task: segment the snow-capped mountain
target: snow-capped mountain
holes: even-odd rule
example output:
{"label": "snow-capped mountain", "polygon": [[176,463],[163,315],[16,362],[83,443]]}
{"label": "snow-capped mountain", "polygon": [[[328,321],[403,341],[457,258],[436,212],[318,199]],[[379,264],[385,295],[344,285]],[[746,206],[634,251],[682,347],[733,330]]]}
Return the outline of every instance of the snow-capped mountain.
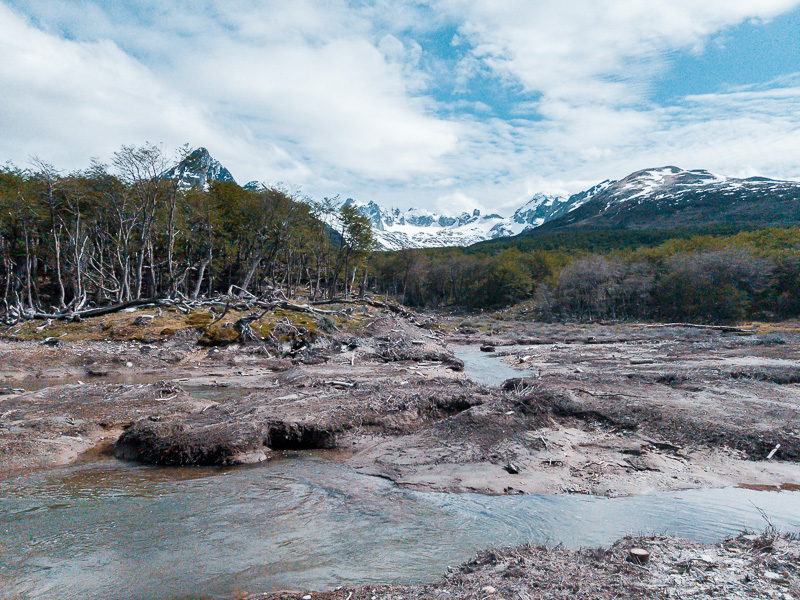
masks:
{"label": "snow-capped mountain", "polygon": [[348,199],[344,204],[353,205],[370,220],[375,237],[382,249],[393,250],[411,248],[465,246],[482,241],[515,235],[539,226],[550,219],[558,217],[579,206],[565,197],[537,194],[508,218],[495,213],[484,215],[477,209],[470,213],[464,212],[459,215],[441,215],[422,209],[414,208],[403,211],[397,208],[384,208],[373,202],[366,203]]}
{"label": "snow-capped mountain", "polygon": [[739,179],[714,174],[704,170],[686,170],[671,166],[638,171],[618,181],[606,181],[585,192],[571,196],[570,201],[579,205],[574,211],[548,222],[540,231],[583,229],[670,229],[717,225],[750,226],[790,224],[800,222],[800,182],[773,180],[761,177]]}
{"label": "snow-capped mountain", "polygon": [[166,178],[178,179],[178,186],[183,189],[205,186],[208,182],[215,181],[236,183],[233,176],[221,163],[212,157],[206,148],[201,147],[194,150],[176,165],[165,173]]}
{"label": "snow-capped mountain", "polygon": [[[403,211],[397,208],[384,208],[373,202],[362,202],[349,199],[343,203],[353,205],[370,220],[379,247],[388,250],[431,247],[464,246],[491,239],[515,235],[538,226],[579,206],[583,200],[542,194],[537,194],[508,218],[495,213],[484,215],[478,210],[457,215],[441,215],[423,209],[415,208]],[[177,180],[180,187],[186,189],[207,185],[211,181],[235,182],[231,173],[203,147],[193,151],[164,175]],[[256,191],[262,185],[253,181],[243,185],[245,189]]]}
{"label": "snow-capped mountain", "polygon": [[[505,217],[495,213],[484,215],[477,210],[456,215],[444,215],[417,208],[402,210],[349,199],[343,202],[354,206],[369,219],[379,246],[387,250],[410,248],[465,246],[483,241],[522,234],[578,229],[671,229],[715,225],[755,226],[772,224],[776,225],[800,222],[800,182],[772,180],[758,177],[739,179],[716,175],[704,170],[687,170],[669,166],[639,171],[617,181],[607,180],[587,190],[568,197],[536,194],[510,216]],[[198,148],[165,174],[177,179],[183,189],[205,185],[212,180],[236,183],[230,172],[210,155],[205,148]],[[256,190],[261,187],[257,182],[249,182],[244,189]]]}

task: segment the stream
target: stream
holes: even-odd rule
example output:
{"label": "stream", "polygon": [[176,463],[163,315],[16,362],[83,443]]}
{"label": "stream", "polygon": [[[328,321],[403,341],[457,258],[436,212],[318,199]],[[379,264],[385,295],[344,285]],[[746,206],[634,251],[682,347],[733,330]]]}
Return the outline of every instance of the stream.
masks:
{"label": "stream", "polygon": [[455,356],[464,362],[464,373],[476,383],[493,386],[499,385],[509,379],[530,376],[534,373],[529,370],[516,368],[505,362],[495,352],[481,352],[478,346],[451,346]]}
{"label": "stream", "polygon": [[[572,495],[491,496],[417,492],[357,472],[338,461],[336,452],[283,452],[265,464],[233,468],[157,468],[104,458],[0,481],[0,597],[39,599],[227,599],[247,593],[288,589],[320,589],[368,583],[433,581],[483,548],[526,543],[562,543],[569,547],[608,545],[625,534],[665,533],[710,543],[746,529],[761,530],[766,524],[760,510],[780,529],[800,532],[800,492],[768,492],[739,489],[697,490],[612,499]],[[494,356],[462,348],[458,352],[470,376],[490,385],[521,373]]]}

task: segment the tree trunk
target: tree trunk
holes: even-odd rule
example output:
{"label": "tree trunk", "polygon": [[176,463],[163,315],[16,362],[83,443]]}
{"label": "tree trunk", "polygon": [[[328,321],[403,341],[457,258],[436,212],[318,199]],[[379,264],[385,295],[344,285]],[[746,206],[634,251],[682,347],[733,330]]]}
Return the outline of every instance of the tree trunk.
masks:
{"label": "tree trunk", "polygon": [[208,254],[201,264],[199,269],[198,276],[192,295],[192,299],[196,301],[199,296],[202,284],[205,274],[205,272],[212,259],[212,253],[210,250]]}
{"label": "tree trunk", "polygon": [[247,289],[254,275],[256,270],[263,259],[263,255],[259,254],[249,268],[245,278],[241,286],[240,285],[241,290],[239,296],[240,297]]}

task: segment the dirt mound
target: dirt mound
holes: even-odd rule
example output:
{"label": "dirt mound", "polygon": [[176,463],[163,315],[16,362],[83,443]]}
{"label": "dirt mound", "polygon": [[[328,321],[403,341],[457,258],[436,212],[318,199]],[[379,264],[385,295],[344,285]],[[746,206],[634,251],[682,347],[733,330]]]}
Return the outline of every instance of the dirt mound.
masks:
{"label": "dirt mound", "polygon": [[216,423],[205,425],[197,425],[180,421],[158,422],[144,420],[135,424],[123,434],[115,444],[115,453],[118,458],[151,464],[175,466],[180,465],[228,465],[249,462],[245,457],[250,456],[257,459],[256,453],[265,447],[269,438],[265,427],[252,424],[230,424]]}
{"label": "dirt mound", "polygon": [[335,447],[332,432],[311,424],[271,420],[264,421],[232,420],[209,422],[201,418],[189,419],[162,422],[146,419],[138,422],[124,432],[115,445],[115,454],[121,459],[166,466],[190,465],[230,465],[250,463],[264,460],[269,450],[329,449]]}

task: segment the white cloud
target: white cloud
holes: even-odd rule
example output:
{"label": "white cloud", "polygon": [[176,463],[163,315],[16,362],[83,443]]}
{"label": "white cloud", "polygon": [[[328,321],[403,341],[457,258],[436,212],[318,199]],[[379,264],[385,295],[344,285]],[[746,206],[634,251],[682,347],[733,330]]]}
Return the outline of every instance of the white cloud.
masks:
{"label": "white cloud", "polygon": [[0,41],[0,85],[4,91],[0,114],[0,154],[24,163],[30,155],[37,155],[64,169],[85,168],[91,156],[107,158],[123,143],[141,143],[148,140],[175,148],[186,141],[196,144],[215,144],[231,154],[249,151],[247,145],[230,139],[212,126],[210,116],[201,105],[187,100],[163,84],[145,67],[123,52],[112,41],[88,42],[68,41],[35,29],[21,17],[0,3],[0,22],[3,26]]}
{"label": "white cloud", "polygon": [[[670,53],[700,50],[720,32],[750,19],[770,19],[800,4],[799,0],[572,0],[509,0],[373,1],[238,1],[103,3],[85,0],[0,0],[0,160],[11,158],[21,163],[34,153],[62,168],[86,167],[91,156],[107,159],[120,144],[152,141],[173,148],[185,143],[207,146],[240,180],[285,181],[316,197],[336,194],[407,206],[511,211],[536,192],[576,192],[606,178],[619,178],[637,169],[666,164],[715,170],[727,174],[757,173],[777,177],[800,176],[800,106],[797,77],[785,76],[765,85],[682,99],[662,107],[650,99],[650,86],[669,66]],[[523,89],[522,99],[500,119],[494,111],[491,95],[469,94],[478,75],[497,78],[496,94]],[[453,42],[465,57],[457,66],[433,56],[425,41],[445,24],[443,45]],[[441,79],[455,91],[449,99],[433,93]]]}
{"label": "white cloud", "polygon": [[[121,143],[153,139],[174,147],[184,142],[211,147],[218,158],[229,163],[240,179],[294,180],[317,187],[316,182],[346,181],[351,177],[405,180],[418,174],[436,174],[441,170],[437,159],[455,146],[460,126],[431,116],[429,101],[415,94],[425,85],[420,74],[409,68],[419,59],[420,47],[384,33],[374,45],[367,34],[371,24],[341,6],[302,3],[242,6],[228,10],[215,6],[189,18],[191,23],[216,11],[221,16],[213,25],[203,24],[188,39],[179,35],[185,28],[185,11],[174,8],[152,28],[145,28],[145,38],[162,38],[153,45],[164,59],[148,68],[108,40],[74,42],[40,31],[0,3],[5,32],[0,48],[2,86],[11,92],[3,105],[5,140],[10,146],[24,137],[30,153],[45,154],[46,147],[63,148],[52,160],[71,167],[93,155],[107,155]],[[142,28],[139,24],[114,25],[94,15],[101,29],[140,50],[141,42],[131,42]],[[64,3],[55,3],[63,22],[70,23],[75,14]],[[0,150],[17,158],[19,150],[0,146]]]}
{"label": "white cloud", "polygon": [[[331,41],[318,47],[282,45],[261,49],[249,49],[235,43],[221,43],[199,64],[188,59],[179,69],[184,87],[202,95],[213,106],[234,105],[230,108],[238,117],[246,119],[255,135],[293,141],[303,153],[322,165],[322,173],[331,168],[371,178],[408,178],[411,174],[437,172],[437,158],[452,149],[458,136],[458,126],[427,115],[424,101],[412,97],[401,71],[370,43],[360,39]],[[203,72],[214,73],[210,80]]]}
{"label": "white cloud", "polygon": [[543,93],[547,99],[568,100],[580,102],[624,104],[640,100],[647,83],[647,75],[664,67],[664,52],[681,48],[701,48],[711,34],[749,19],[769,19],[799,5],[798,0],[703,0],[576,0],[566,3],[561,0],[509,0],[499,3],[492,0],[446,0],[443,5],[462,21],[461,31],[474,45],[473,57],[499,71],[508,73],[532,91]]}

